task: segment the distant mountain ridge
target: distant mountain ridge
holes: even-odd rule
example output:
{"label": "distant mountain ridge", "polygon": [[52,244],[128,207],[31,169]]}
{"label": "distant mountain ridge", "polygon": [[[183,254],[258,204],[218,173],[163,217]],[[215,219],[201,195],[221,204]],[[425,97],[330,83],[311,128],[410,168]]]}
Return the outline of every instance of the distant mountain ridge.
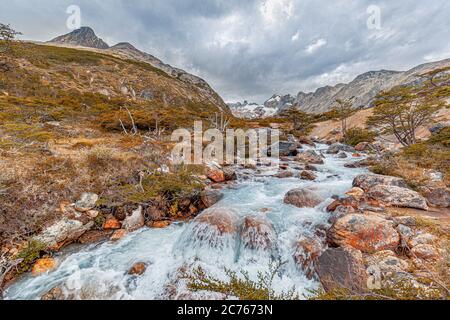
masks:
{"label": "distant mountain ridge", "polygon": [[[300,91],[294,99],[293,105],[303,111],[313,113],[320,113],[328,111],[334,107],[336,99],[347,99],[355,97],[353,106],[356,108],[361,107],[370,107],[375,97],[382,91],[389,90],[396,86],[412,84],[421,81],[418,76],[429,71],[444,67],[450,66],[450,59],[423,64],[404,72],[388,70],[372,71],[367,72],[358,76],[351,82],[347,84],[338,84],[334,86],[327,86],[319,88],[314,92],[305,93]],[[281,111],[291,106],[287,104],[280,108]]]}
{"label": "distant mountain ridge", "polygon": [[218,106],[224,111],[228,111],[228,107],[218,93],[214,91],[206,81],[181,69],[170,66],[152,55],[139,50],[131,44],[127,42],[121,42],[111,47],[95,34],[94,30],[89,27],[83,27],[67,34],[55,38],[49,41],[49,43],[72,46],[76,46],[105,51],[123,58],[134,60],[147,63],[154,67],[183,82],[193,85],[199,90],[206,100]]}
{"label": "distant mountain ridge", "polygon": [[[389,90],[398,85],[411,85],[425,80],[418,76],[432,70],[450,66],[450,59],[446,59],[440,61],[423,64],[404,72],[388,70],[370,71],[357,76],[354,80],[347,84],[341,83],[334,86],[327,86],[321,87],[313,92],[299,92],[296,96],[275,94],[264,103],[264,107],[276,108],[278,113],[291,107],[295,107],[303,111],[310,113],[322,113],[331,110],[335,105],[337,99],[347,99],[355,97],[353,106],[356,108],[361,107],[366,108],[371,106],[375,97],[382,91]],[[254,118],[258,116],[247,114],[247,117]]]}

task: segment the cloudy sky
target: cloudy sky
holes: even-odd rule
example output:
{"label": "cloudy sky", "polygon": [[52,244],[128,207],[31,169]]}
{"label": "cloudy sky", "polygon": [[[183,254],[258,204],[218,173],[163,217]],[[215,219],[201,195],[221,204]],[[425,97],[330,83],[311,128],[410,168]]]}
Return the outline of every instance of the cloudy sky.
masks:
{"label": "cloudy sky", "polygon": [[111,45],[123,41],[130,42],[140,49],[148,52],[171,64],[203,77],[229,102],[244,99],[261,103],[275,93],[296,94],[300,91],[311,91],[320,86],[350,81],[359,74],[371,70],[386,69],[405,70],[425,62],[450,58],[450,0],[418,1],[414,0],[195,0],[1,0],[0,22],[9,23],[24,34],[23,39],[47,40],[70,31],[67,26],[67,8],[71,5],[78,5],[81,10],[81,25],[92,27],[98,35]]}

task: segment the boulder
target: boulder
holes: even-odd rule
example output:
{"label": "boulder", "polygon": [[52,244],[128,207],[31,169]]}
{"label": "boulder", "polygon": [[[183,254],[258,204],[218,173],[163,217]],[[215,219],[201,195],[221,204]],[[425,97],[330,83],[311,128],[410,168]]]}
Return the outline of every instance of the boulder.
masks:
{"label": "boulder", "polygon": [[419,244],[411,249],[411,254],[416,257],[420,259],[427,260],[436,260],[438,259],[440,255],[438,250],[432,245],[428,244]]}
{"label": "boulder", "polygon": [[214,248],[226,246],[228,242],[228,236],[234,236],[238,230],[238,219],[236,213],[231,210],[229,210],[222,208],[207,209],[200,215],[195,218],[192,227],[192,238],[196,241],[208,244],[210,247]]}
{"label": "boulder", "polygon": [[358,187],[362,189],[367,192],[372,188],[378,185],[382,185],[395,186],[404,188],[408,188],[407,183],[403,179],[395,177],[381,175],[369,173],[367,174],[363,174],[356,177],[353,182],[353,187]]}
{"label": "boulder", "polygon": [[337,158],[341,159],[345,159],[349,157],[348,156],[345,152],[340,151],[342,152],[340,152],[337,154]]}
{"label": "boulder", "polygon": [[289,178],[290,178],[294,177],[294,173],[293,172],[289,170],[285,170],[280,172],[275,175],[274,176],[274,177],[282,179]]}
{"label": "boulder", "polygon": [[450,127],[450,122],[442,122],[434,125],[430,128],[429,129],[430,133],[434,135],[438,134],[443,130],[449,127]]}
{"label": "boulder", "polygon": [[400,207],[409,208],[414,208],[424,210],[428,210],[428,206],[425,198],[415,191],[405,188],[392,185],[379,185],[371,188],[367,193],[370,198],[375,199],[381,201],[388,206]]}
{"label": "boulder", "polygon": [[111,235],[111,231],[99,230],[90,230],[83,234],[78,240],[78,242],[85,245],[87,244],[91,244],[107,240]]}
{"label": "boulder", "polygon": [[31,271],[32,275],[37,276],[41,275],[41,274],[49,272],[55,269],[56,265],[56,261],[52,258],[44,258],[42,259],[38,259],[34,264]]}
{"label": "boulder", "polygon": [[350,214],[344,216],[336,221],[327,233],[327,237],[330,244],[336,246],[347,246],[352,247],[366,253],[372,253],[383,250],[394,250],[399,246],[400,237],[398,233],[394,228],[392,222],[384,219],[375,215]]}
{"label": "boulder", "polygon": [[114,231],[110,238],[111,241],[117,241],[125,237],[128,233],[125,229],[119,229]]}
{"label": "boulder", "polygon": [[351,162],[344,165],[347,168],[360,168],[372,166],[376,164],[378,162],[377,159],[368,157],[370,158],[363,159],[358,161]]}
{"label": "boulder", "polygon": [[216,183],[221,183],[226,181],[224,172],[220,169],[216,168],[209,168],[207,173],[207,177],[212,181]]}
{"label": "boulder", "polygon": [[314,147],[316,146],[313,140],[307,137],[303,136],[302,136],[298,138],[298,142],[301,144],[310,145],[308,146]]}
{"label": "boulder", "polygon": [[445,208],[450,208],[450,188],[444,187],[440,187],[426,186],[428,187],[423,187],[419,190],[424,197],[425,197],[429,205],[434,207]]}
{"label": "boulder", "polygon": [[99,198],[100,197],[96,194],[92,193],[83,193],[81,196],[80,200],[77,201],[74,206],[77,211],[84,212],[88,211],[94,208]]}
{"label": "boulder", "polygon": [[415,217],[407,216],[396,216],[398,217],[394,217],[393,220],[396,224],[402,225],[410,227],[414,227],[417,225],[417,221]]}
{"label": "boulder", "polygon": [[404,272],[408,269],[409,265],[407,262],[397,257],[395,253],[391,250],[384,250],[368,256],[366,258],[366,262],[368,266],[375,266],[383,273],[389,273]]}
{"label": "boulder", "polygon": [[267,219],[263,217],[249,216],[245,218],[241,228],[240,236],[241,240],[241,244],[244,249],[257,250],[271,250],[275,248],[277,237],[275,230],[271,222]]}
{"label": "boulder", "polygon": [[315,271],[314,265],[324,249],[324,245],[317,237],[307,236],[306,235],[301,237],[295,246],[295,251],[293,257],[294,261],[301,271],[303,271],[308,279],[313,279]]}
{"label": "boulder", "polygon": [[142,262],[138,262],[133,265],[128,272],[129,275],[138,276],[140,276],[144,274],[147,268],[147,266],[146,264]]}
{"label": "boulder", "polygon": [[229,167],[224,167],[223,170],[224,176],[226,181],[233,181],[237,180],[237,174],[235,170],[232,167],[228,166]]}
{"label": "boulder", "polygon": [[355,150],[354,148],[348,145],[343,144],[339,143],[335,143],[331,145],[326,152],[328,154],[337,154],[341,151],[350,152],[354,152]]}
{"label": "boulder", "polygon": [[284,203],[295,206],[299,208],[303,208],[307,207],[314,208],[325,200],[323,196],[319,194],[317,190],[313,188],[298,188],[290,191],[286,194],[284,199]]}
{"label": "boulder", "polygon": [[300,178],[304,180],[308,180],[313,181],[316,179],[317,179],[317,175],[315,174],[311,171],[305,171],[307,170],[300,172]]}
{"label": "boulder", "polygon": [[57,247],[61,243],[68,243],[76,240],[87,231],[91,229],[95,225],[92,221],[86,224],[76,220],[72,220],[67,218],[64,218],[45,229],[37,236],[33,239],[44,243],[50,247]]}
{"label": "boulder", "polygon": [[319,257],[315,265],[315,271],[325,291],[328,292],[337,289],[342,289],[344,288],[353,292],[363,292],[366,288],[367,278],[364,266],[361,252],[357,250],[349,248],[329,248]]}
{"label": "boulder", "polygon": [[145,218],[143,214],[143,210],[141,205],[135,210],[131,213],[131,214],[127,216],[125,220],[123,221],[122,226],[124,229],[130,232],[135,231],[141,228],[145,225]]}
{"label": "boulder", "polygon": [[161,209],[157,206],[156,205],[154,206],[150,206],[145,209],[144,214],[145,212],[145,217],[150,221],[157,221],[161,220],[166,217],[166,213]]}
{"label": "boulder", "polygon": [[214,190],[209,189],[202,191],[200,196],[203,204],[206,208],[210,208],[211,207],[223,199],[224,196],[221,191],[217,190]]}
{"label": "boulder", "polygon": [[354,212],[358,210],[359,208],[359,202],[356,198],[352,196],[347,196],[349,197],[341,197],[332,202],[327,208],[327,212],[334,212],[340,207],[349,208],[348,212]]}
{"label": "boulder", "polygon": [[324,161],[321,155],[317,154],[314,150],[309,150],[307,151],[298,153],[296,157],[296,161],[302,162],[308,164],[316,164],[320,165],[324,164]]}
{"label": "boulder", "polygon": [[279,155],[282,156],[296,156],[298,153],[298,149],[302,147],[301,146],[298,142],[279,142]]}
{"label": "boulder", "polygon": [[436,243],[437,239],[437,237],[431,234],[427,233],[422,233],[412,238],[408,243],[409,247],[413,248],[414,247],[423,244],[432,244]]}
{"label": "boulder", "polygon": [[111,217],[109,218],[107,218],[103,226],[103,229],[106,230],[112,230],[121,229],[122,225],[122,224],[117,218]]}

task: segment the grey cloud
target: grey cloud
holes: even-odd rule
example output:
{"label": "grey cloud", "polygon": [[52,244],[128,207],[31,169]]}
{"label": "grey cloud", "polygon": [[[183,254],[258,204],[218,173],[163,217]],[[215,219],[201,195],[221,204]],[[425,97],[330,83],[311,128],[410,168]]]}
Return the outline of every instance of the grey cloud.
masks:
{"label": "grey cloud", "polygon": [[[227,100],[247,100],[262,102],[275,92],[296,94],[299,90],[313,90],[318,86],[350,80],[360,73],[375,69],[407,69],[428,60],[450,57],[449,33],[450,29],[450,2],[446,0],[417,1],[413,0],[326,0],[322,1],[306,0],[167,0],[163,1],[89,0],[12,0],[0,12],[0,21],[10,23],[24,33],[24,39],[45,40],[68,31],[65,26],[66,15],[65,10],[71,4],[77,4],[82,8],[83,24],[93,27],[99,35],[111,44],[121,41],[127,41],[173,65],[202,76]],[[368,5],[380,5],[382,30],[369,30],[366,26]],[[320,40],[323,44],[308,54],[307,48]]]}

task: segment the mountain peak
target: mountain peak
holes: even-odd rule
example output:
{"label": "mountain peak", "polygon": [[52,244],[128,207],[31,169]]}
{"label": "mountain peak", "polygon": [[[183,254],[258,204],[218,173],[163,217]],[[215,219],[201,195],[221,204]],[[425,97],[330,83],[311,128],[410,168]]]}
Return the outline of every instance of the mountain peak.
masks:
{"label": "mountain peak", "polygon": [[48,42],[56,43],[73,45],[92,48],[101,49],[107,49],[110,47],[102,39],[97,36],[92,28],[84,26],[67,34],[57,37]]}
{"label": "mountain peak", "polygon": [[138,49],[128,42],[120,42],[110,48],[111,49],[122,50],[139,51]]}

